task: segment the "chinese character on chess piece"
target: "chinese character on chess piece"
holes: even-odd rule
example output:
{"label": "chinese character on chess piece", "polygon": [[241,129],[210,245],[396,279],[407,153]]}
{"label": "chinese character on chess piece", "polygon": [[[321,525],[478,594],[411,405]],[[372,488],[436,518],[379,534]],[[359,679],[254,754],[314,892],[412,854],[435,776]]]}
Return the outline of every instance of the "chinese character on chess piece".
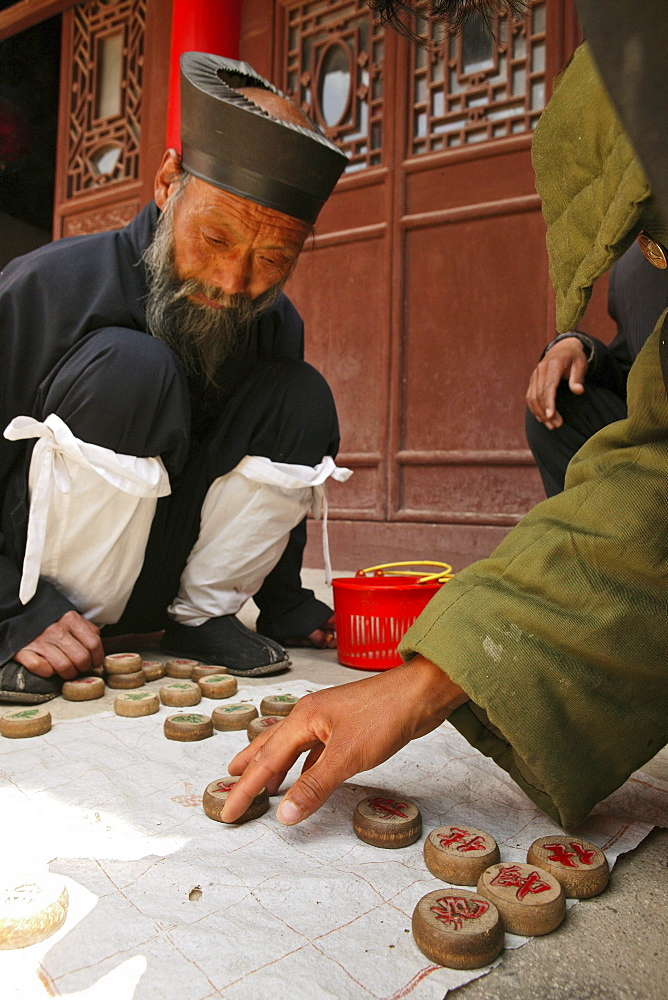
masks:
{"label": "chinese character on chess piece", "polygon": [[551,873],[561,884],[567,897],[572,898],[588,898],[599,894],[607,886],[609,879],[609,866],[606,858],[602,851],[593,845],[576,837],[563,836],[541,837],[532,843],[527,855],[527,863],[541,868]]}
{"label": "chinese character on chess piece", "polygon": [[563,889],[555,877],[545,870],[526,864],[499,863],[488,868],[480,877],[477,888],[480,894],[495,904],[500,913],[506,930],[511,933],[533,936],[549,933],[561,923],[565,914],[565,897]]}
{"label": "chinese character on chess piece", "polygon": [[479,968],[492,962],[502,950],[504,937],[503,925],[495,905],[479,894],[465,890],[449,891],[441,889],[430,892],[419,901],[413,913],[412,929],[415,942],[426,957],[438,964],[457,969],[470,969]]}
{"label": "chinese character on chess piece", "polygon": [[398,798],[388,793],[382,793],[365,799],[358,803],[353,816],[353,827],[356,834],[360,839],[373,846],[387,848],[398,848],[408,846],[420,837],[422,826],[422,819],[418,807],[410,801]]}
{"label": "chinese character on chess piece", "polygon": [[499,851],[496,841],[486,832],[472,827],[460,825],[439,826],[428,835],[424,847],[424,860],[431,873],[441,879],[452,884],[476,886],[479,878],[484,870],[500,860]]}

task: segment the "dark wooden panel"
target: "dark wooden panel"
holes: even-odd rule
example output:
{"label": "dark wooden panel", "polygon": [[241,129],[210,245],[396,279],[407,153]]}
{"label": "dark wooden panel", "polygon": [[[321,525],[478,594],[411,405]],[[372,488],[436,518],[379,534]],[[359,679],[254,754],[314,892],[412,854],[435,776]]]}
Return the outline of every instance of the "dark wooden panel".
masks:
{"label": "dark wooden panel", "polygon": [[[74,224],[77,231],[95,232],[97,219],[100,229],[110,229],[114,219],[123,225],[127,220],[127,206],[131,201],[139,207],[152,199],[154,176],[164,152],[168,85],[171,12],[171,0],[126,0],[105,6],[90,1],[71,8],[63,15],[58,146],[54,219],[54,238],[69,234]],[[98,80],[93,56],[100,41],[122,31],[124,50],[119,92],[119,112],[98,119],[94,113]],[[120,152],[112,172],[97,172],[94,161],[105,149],[114,147]],[[75,224],[67,220],[76,216]]]}
{"label": "dark wooden panel", "polygon": [[530,139],[523,137],[486,144],[487,148],[471,146],[442,155],[423,156],[408,163],[406,175],[405,212],[411,214],[430,212],[437,209],[522,196],[533,190],[534,177],[528,152]]}
{"label": "dark wooden panel", "polygon": [[[468,77],[464,132],[476,133],[489,111],[489,141],[431,137],[423,140],[416,112],[427,115],[435,133],[444,127],[437,99],[442,87],[437,62],[452,71],[453,53],[430,51],[428,63],[392,31],[386,32],[384,51],[364,54],[382,73],[382,160],[344,177],[320,217],[315,235],[288,289],[306,320],[307,357],[326,375],[335,392],[342,425],[341,461],[357,469],[349,484],[330,484],[330,506],[339,519],[330,523],[334,565],[351,569],[392,558],[444,558],[458,568],[490,552],[524,511],[543,495],[524,437],[524,397],[528,378],[545,343],[554,336],[554,305],[549,283],[542,217],[530,161],[530,136],[543,96],[516,99],[524,66],[526,87],[549,85],[573,46],[573,0],[536,1],[529,6],[547,13],[547,49],[544,20],[533,22],[531,12],[503,36],[497,53],[512,59],[512,95],[508,90],[508,62],[500,76]],[[340,3],[245,0],[242,56],[269,73],[270,36],[273,30],[273,77],[280,86],[286,80],[306,106],[312,106],[318,70],[298,32],[341,34],[351,12]],[[598,336],[605,319],[603,289],[597,289],[587,321]],[[316,540],[307,550],[307,564],[321,564],[319,527],[312,525]],[[516,113],[515,105],[524,107],[524,128],[505,126]],[[286,14],[294,27],[287,52]],[[364,101],[368,80],[356,96]]]}
{"label": "dark wooden panel", "polygon": [[579,328],[597,337],[607,343],[613,339],[617,332],[616,325],[608,314],[607,305],[609,274],[605,273],[594,285],[592,295],[582,318],[578,324]]}
{"label": "dark wooden panel", "polygon": [[404,338],[402,372],[401,447],[413,450],[526,448],[524,437],[524,396],[527,379],[546,340],[547,270],[543,220],[539,211],[525,213],[468,220],[408,231],[405,241],[406,283],[406,329]]}
{"label": "dark wooden panel", "polygon": [[98,207],[85,211],[81,211],[62,217],[63,237],[84,235],[123,228],[132,220],[139,211],[141,206],[138,198],[122,202],[114,202],[107,207]]}
{"label": "dark wooden panel", "polygon": [[415,519],[427,519],[437,522],[459,522],[486,524],[514,524],[532,507],[545,496],[537,469],[531,466],[473,465],[457,465],[404,466],[400,470],[400,505],[398,516]]}
{"label": "dark wooden panel", "polygon": [[9,8],[0,12],[0,40],[4,39],[27,29],[45,20],[62,12],[66,9],[75,5],[78,0],[20,0]]}
{"label": "dark wooden panel", "polygon": [[142,204],[146,204],[153,197],[154,177],[160,165],[166,144],[166,130],[169,83],[170,28],[171,24],[172,0],[150,0],[147,11],[146,34],[146,52],[145,56],[141,158]]}
{"label": "dark wooden panel", "polygon": [[386,222],[388,213],[386,184],[387,171],[381,169],[371,171],[361,176],[345,176],[339,181],[335,191],[320,213],[315,229],[317,234],[321,234],[340,231],[350,231],[362,227]]}
{"label": "dark wooden panel", "polygon": [[[303,252],[287,290],[306,322],[306,359],[324,374],[332,388],[339,411],[342,452],[377,456],[385,452],[389,373],[389,351],[388,346],[389,308],[383,277],[383,259],[387,251],[383,239],[378,238],[348,243],[327,245]],[[384,484],[381,477],[383,466],[378,471],[361,473],[352,479],[345,492],[353,498],[346,501],[346,507],[357,506],[368,512],[370,508],[369,486],[364,482],[372,473],[376,480],[374,509],[380,517],[384,508]]]}
{"label": "dark wooden panel", "polygon": [[336,463],[353,469],[353,477],[345,483],[338,483],[332,480],[328,485],[328,498],[330,515],[340,517],[354,517],[363,519],[376,518],[383,515],[384,485],[383,478],[379,473],[379,462],[364,465],[356,461],[349,461],[345,453],[340,453]]}

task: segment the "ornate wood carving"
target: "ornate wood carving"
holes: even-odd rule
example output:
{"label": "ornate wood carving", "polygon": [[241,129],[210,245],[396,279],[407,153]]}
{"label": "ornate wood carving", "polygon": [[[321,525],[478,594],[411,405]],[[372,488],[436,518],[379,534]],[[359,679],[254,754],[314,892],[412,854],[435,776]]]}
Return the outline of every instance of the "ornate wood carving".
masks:
{"label": "ornate wood carving", "polygon": [[384,31],[375,22],[364,0],[331,0],[325,5],[319,0],[286,4],[283,87],[304,110],[321,125],[326,135],[338,144],[349,157],[348,172],[381,164],[382,143]]}
{"label": "ornate wood carving", "polygon": [[63,221],[63,236],[76,236],[119,229],[128,224],[140,210],[140,201],[136,199],[96,210],[92,210],[67,217]]}
{"label": "ornate wood carving", "polygon": [[492,17],[492,37],[480,16],[472,18],[460,34],[438,20],[424,21],[424,31],[432,45],[428,49],[415,46],[413,54],[413,103],[410,154],[421,154],[528,132],[535,127],[545,102],[546,34],[546,0],[529,0],[526,12],[518,17],[510,17],[505,13],[498,13]]}
{"label": "ornate wood carving", "polygon": [[[146,0],[92,0],[73,9],[71,76],[71,91],[66,162],[66,199],[73,198],[83,193],[107,188],[111,185],[140,179],[139,169],[146,13]],[[105,56],[114,47],[117,60],[118,94],[114,94],[114,74],[103,73]]]}

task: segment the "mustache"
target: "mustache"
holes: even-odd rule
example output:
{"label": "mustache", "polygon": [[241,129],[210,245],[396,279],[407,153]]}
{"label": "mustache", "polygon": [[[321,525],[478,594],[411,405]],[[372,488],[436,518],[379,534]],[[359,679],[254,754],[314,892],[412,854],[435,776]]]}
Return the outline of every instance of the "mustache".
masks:
{"label": "mustache", "polygon": [[[222,289],[204,284],[196,279],[186,279],[176,286],[172,294],[174,301],[185,299],[192,300],[193,297],[202,296],[223,309],[237,310],[244,312],[252,305],[254,300],[244,293],[231,294],[225,293]],[[191,302],[193,307],[204,310],[211,308],[205,303]]]}

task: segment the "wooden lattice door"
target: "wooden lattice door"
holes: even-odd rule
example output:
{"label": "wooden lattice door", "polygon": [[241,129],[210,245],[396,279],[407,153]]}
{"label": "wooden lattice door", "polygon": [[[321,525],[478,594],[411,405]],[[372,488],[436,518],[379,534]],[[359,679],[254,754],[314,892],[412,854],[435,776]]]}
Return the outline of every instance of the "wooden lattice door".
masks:
{"label": "wooden lattice door", "polygon": [[403,67],[401,92],[409,96],[404,112],[406,156],[400,167],[397,187],[401,206],[396,277],[403,299],[398,303],[398,363],[403,376],[395,385],[391,516],[398,521],[441,525],[448,552],[453,544],[474,546],[482,537],[494,541],[541,497],[541,488],[524,438],[523,399],[528,373],[542,343],[551,338],[546,327],[550,302],[543,223],[530,160],[531,133],[545,104],[548,65],[547,0],[531,0],[522,16],[495,15],[492,35],[480,19],[472,18],[459,34],[437,21],[423,24],[432,47],[413,47]]}
{"label": "wooden lattice door", "polygon": [[[330,531],[337,566],[351,568],[392,558],[441,557],[458,567],[488,552],[543,494],[524,436],[524,394],[528,377],[542,347],[555,333],[542,217],[530,160],[531,133],[549,96],[551,81],[577,43],[577,25],[572,0],[528,0],[524,14],[494,16],[492,37],[475,17],[459,35],[436,21],[421,24],[432,44],[423,49],[376,25],[364,0],[276,0],[270,18],[264,0],[244,0],[242,55],[288,90],[351,155],[350,165],[320,217],[312,250],[303,255],[288,289],[306,321],[309,359],[327,375],[336,395],[342,426],[342,461],[356,469],[350,482],[332,487],[333,522]],[[317,563],[315,545],[308,558]]]}
{"label": "wooden lattice door", "polygon": [[118,228],[126,224],[152,196],[153,175],[163,153],[169,57],[170,0],[90,0],[67,10],[63,15],[63,36],[54,237],[75,235]]}
{"label": "wooden lattice door", "polygon": [[[384,75],[389,49],[396,47],[397,40],[376,24],[365,0],[332,0],[325,2],[278,3],[273,31],[275,55],[273,78],[311,115],[350,158],[345,177],[319,217],[314,240],[303,256],[288,289],[307,321],[307,358],[326,374],[339,402],[345,463],[356,471],[346,489],[330,492],[339,520],[383,523],[387,516],[387,430],[389,417],[391,301],[388,293],[391,277],[392,230],[389,223],[392,213],[393,116],[386,113],[387,95]],[[253,31],[247,54],[251,63],[259,59],[262,41],[255,33],[266,11],[266,3],[244,3],[246,32],[242,32],[242,47]]]}

